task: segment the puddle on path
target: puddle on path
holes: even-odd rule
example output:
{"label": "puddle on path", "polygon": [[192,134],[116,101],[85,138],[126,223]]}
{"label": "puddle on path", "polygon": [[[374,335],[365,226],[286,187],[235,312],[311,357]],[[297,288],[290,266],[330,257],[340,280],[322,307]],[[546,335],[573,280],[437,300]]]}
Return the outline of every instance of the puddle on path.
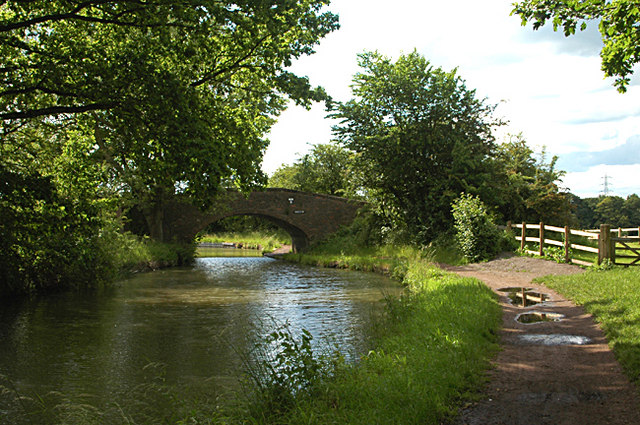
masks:
{"label": "puddle on path", "polygon": [[533,291],[533,288],[521,287],[505,287],[497,290],[501,292],[506,292],[513,306],[527,307],[539,304],[548,301],[550,297],[546,294]]}
{"label": "puddle on path", "polygon": [[544,312],[538,312],[534,311],[532,312],[522,313],[517,315],[515,320],[520,323],[527,324],[533,324],[543,322],[556,322],[562,320],[564,317],[564,315],[558,313]]}
{"label": "puddle on path", "polygon": [[520,341],[527,344],[531,344],[551,346],[556,345],[582,345],[591,344],[591,339],[584,336],[561,334],[526,334],[519,336]]}

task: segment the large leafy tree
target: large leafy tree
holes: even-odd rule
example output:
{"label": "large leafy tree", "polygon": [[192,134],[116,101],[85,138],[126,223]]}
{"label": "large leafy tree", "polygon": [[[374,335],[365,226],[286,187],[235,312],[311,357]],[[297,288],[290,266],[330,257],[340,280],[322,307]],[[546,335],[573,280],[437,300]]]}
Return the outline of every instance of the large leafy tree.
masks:
{"label": "large leafy tree", "polygon": [[209,90],[228,89],[231,77],[243,70],[251,70],[263,78],[270,77],[272,85],[302,88],[305,82],[281,70],[294,58],[312,52],[313,45],[328,32],[336,28],[336,16],[318,11],[327,1],[250,1],[219,2],[214,0],[177,1],[173,0],[81,0],[27,1],[4,1],[0,6],[0,51],[3,62],[0,71],[4,89],[0,94],[1,104],[0,117],[5,123],[9,120],[99,110],[107,110],[145,102],[144,89],[149,85],[168,90],[182,88],[163,84],[162,79],[172,75],[191,88],[204,87]]}
{"label": "large leafy tree", "polygon": [[513,4],[512,14],[521,16],[523,26],[532,21],[533,28],[537,29],[551,21],[555,30],[561,27],[566,37],[575,34],[577,28],[584,30],[587,26],[587,22],[599,19],[599,30],[602,36],[603,46],[601,51],[602,69],[607,77],[615,77],[614,84],[620,92],[625,92],[636,64],[640,61],[640,3],[636,0],[526,0]]}
{"label": "large leafy tree", "polygon": [[491,128],[498,123],[492,117],[493,107],[476,97],[475,91],[468,89],[455,70],[448,72],[433,66],[423,57],[415,52],[400,56],[396,62],[376,52],[367,52],[359,56],[359,64],[362,70],[354,76],[352,90],[354,98],[337,106],[333,115],[342,121],[333,130],[341,142],[357,154],[356,160],[368,192],[381,211],[398,224],[402,223],[423,241],[433,238],[441,231],[450,229],[452,223],[451,202],[462,193],[483,194],[490,190],[490,157],[495,146]]}
{"label": "large leafy tree", "polygon": [[199,206],[206,207],[222,185],[228,184],[245,190],[265,181],[258,167],[267,144],[265,135],[276,117],[284,108],[288,97],[303,105],[327,97],[322,90],[311,88],[307,79],[288,73],[286,68],[294,58],[311,53],[319,39],[337,27],[337,17],[321,10],[327,0],[281,1],[149,0],[126,0],[37,1],[7,1],[0,4],[0,78],[3,88],[0,94],[0,114],[3,143],[18,144],[23,142],[25,126],[44,128],[54,132],[67,125],[95,139],[88,152],[95,162],[109,165],[110,187],[142,204],[153,237],[162,240],[162,203],[176,192],[188,194]]}

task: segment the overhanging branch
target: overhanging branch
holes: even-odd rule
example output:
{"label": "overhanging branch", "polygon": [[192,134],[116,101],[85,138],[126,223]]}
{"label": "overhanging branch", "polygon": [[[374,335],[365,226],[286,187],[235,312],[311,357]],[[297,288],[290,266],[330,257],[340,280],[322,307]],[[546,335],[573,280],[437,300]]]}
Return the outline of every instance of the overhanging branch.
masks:
{"label": "overhanging branch", "polygon": [[98,110],[105,110],[113,108],[117,104],[113,102],[107,103],[102,103],[98,102],[93,104],[69,106],[56,106],[44,108],[15,112],[0,113],[0,120],[4,121],[26,119],[35,118],[45,116],[52,116],[64,114],[72,114]]}

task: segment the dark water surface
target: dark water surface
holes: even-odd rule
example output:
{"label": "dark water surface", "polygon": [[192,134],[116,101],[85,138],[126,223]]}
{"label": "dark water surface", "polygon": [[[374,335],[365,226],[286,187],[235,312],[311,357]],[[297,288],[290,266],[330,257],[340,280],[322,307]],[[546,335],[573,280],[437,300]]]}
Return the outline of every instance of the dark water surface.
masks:
{"label": "dark water surface", "polygon": [[[137,275],[112,288],[98,292],[61,294],[35,300],[0,304],[0,423],[38,423],[38,415],[29,416],[35,407],[45,410],[81,405],[88,409],[120,409],[124,418],[140,402],[149,410],[163,416],[170,407],[166,398],[152,394],[156,384],[166,388],[177,388],[187,399],[190,391],[220,391],[235,387],[242,368],[241,355],[279,323],[288,322],[296,335],[303,327],[312,333],[315,345],[329,339],[350,359],[367,350],[368,324],[372,314],[379,310],[384,293],[399,291],[395,283],[379,275],[308,267],[260,258],[198,258],[194,267],[172,269]],[[49,412],[51,416],[60,417],[59,412]]]}

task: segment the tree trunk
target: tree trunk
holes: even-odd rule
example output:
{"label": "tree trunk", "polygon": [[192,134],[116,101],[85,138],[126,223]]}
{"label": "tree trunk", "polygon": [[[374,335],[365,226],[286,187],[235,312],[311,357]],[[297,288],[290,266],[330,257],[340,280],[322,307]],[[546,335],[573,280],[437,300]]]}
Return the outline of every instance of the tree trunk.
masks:
{"label": "tree trunk", "polygon": [[160,242],[166,242],[166,236],[164,230],[164,211],[166,195],[166,191],[161,188],[156,188],[148,201],[144,202],[141,208],[148,226],[150,239]]}
{"label": "tree trunk", "polygon": [[160,202],[158,202],[148,207],[144,208],[144,214],[146,219],[150,234],[150,238],[156,241],[160,242],[164,242],[164,233],[163,229],[164,219],[164,215],[163,204]]}

